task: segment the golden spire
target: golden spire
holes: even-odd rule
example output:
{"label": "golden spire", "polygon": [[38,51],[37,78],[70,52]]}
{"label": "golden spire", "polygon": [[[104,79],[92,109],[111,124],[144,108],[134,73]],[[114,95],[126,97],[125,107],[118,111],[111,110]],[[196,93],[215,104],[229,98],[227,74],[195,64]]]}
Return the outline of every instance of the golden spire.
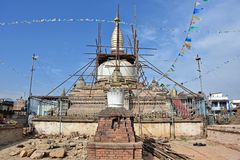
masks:
{"label": "golden spire", "polygon": [[[117,46],[119,47],[119,50],[123,50],[123,35],[121,31],[119,26],[120,20],[119,13],[119,9],[118,9],[116,17],[114,20],[115,24],[115,26],[114,30],[112,34],[111,43],[111,50],[113,51],[117,50]],[[119,29],[119,45],[117,45],[118,34],[118,27]]]}

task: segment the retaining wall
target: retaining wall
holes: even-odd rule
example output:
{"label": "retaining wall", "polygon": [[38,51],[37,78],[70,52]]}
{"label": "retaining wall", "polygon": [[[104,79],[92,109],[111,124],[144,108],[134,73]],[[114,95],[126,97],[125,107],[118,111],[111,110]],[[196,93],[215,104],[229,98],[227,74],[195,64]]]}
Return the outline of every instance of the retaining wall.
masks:
{"label": "retaining wall", "polygon": [[212,125],[207,127],[207,138],[208,140],[223,144],[236,149],[240,150],[240,125]]}
{"label": "retaining wall", "polygon": [[[201,137],[203,134],[203,125],[202,121],[198,120],[188,120],[186,121],[177,121],[172,124],[171,121],[162,121],[146,122],[142,122],[141,125],[142,130],[142,134],[153,135],[151,136],[162,137],[192,137],[192,136],[196,137]],[[95,133],[97,129],[97,125],[98,125],[96,121],[80,121],[82,120],[75,121],[77,120],[71,121],[67,120],[60,122],[56,120],[35,120],[33,121],[35,129],[39,134],[57,134],[70,135],[72,131],[73,132],[78,132],[82,134],[93,135],[95,135]],[[139,123],[135,122],[134,125],[135,132],[138,136],[141,132],[140,131]]]}
{"label": "retaining wall", "polygon": [[0,146],[12,143],[16,141],[24,139],[23,138],[23,128],[21,127],[0,127]]}

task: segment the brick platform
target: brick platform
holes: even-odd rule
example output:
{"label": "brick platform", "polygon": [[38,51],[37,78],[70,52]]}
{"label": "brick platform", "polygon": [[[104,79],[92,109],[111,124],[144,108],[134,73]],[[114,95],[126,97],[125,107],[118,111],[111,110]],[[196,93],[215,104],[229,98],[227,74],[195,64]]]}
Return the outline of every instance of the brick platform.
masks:
{"label": "brick platform", "polygon": [[108,107],[100,112],[99,117],[97,130],[95,135],[94,142],[88,144],[88,160],[93,160],[97,159],[106,160],[116,159],[123,160],[127,159],[128,160],[142,160],[142,142],[136,142],[134,129],[133,124],[134,117],[130,114],[132,113],[123,108],[112,108]]}
{"label": "brick platform", "polygon": [[142,142],[123,143],[105,143],[93,142],[88,144],[87,152],[88,157],[86,158],[89,160],[113,160],[111,159],[118,160],[142,160]]}

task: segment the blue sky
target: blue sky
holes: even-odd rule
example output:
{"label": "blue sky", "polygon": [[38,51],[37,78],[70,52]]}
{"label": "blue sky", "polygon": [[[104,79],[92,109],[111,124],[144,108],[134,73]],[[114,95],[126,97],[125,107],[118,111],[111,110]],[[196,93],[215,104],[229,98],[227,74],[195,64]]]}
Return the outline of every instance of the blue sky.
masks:
{"label": "blue sky", "polygon": [[[21,96],[28,95],[30,70],[31,66],[31,54],[36,53],[39,57],[36,63],[36,70],[34,74],[33,87],[33,95],[46,95],[49,91],[82,66],[94,56],[82,54],[86,52],[95,52],[94,48],[85,47],[88,44],[94,44],[97,36],[97,22],[46,22],[44,23],[20,24],[0,26],[0,97],[4,97],[17,98]],[[198,75],[196,63],[194,59],[198,53],[202,58],[202,66],[203,72],[211,71],[209,74],[203,75],[203,86],[204,90],[207,94],[211,92],[222,92],[232,98],[240,98],[239,76],[240,72],[239,67],[240,43],[239,32],[218,33],[221,31],[234,31],[240,29],[239,7],[240,1],[236,0],[210,0],[206,3],[199,0],[204,9],[198,16],[203,19],[196,24],[199,28],[191,33],[192,43],[192,49],[186,52],[184,56],[179,58],[174,72],[170,73],[170,76],[180,83],[194,78]],[[156,51],[140,51],[143,53],[155,53],[155,56],[147,58],[160,69],[164,71],[168,70],[182,45],[185,38],[185,31],[188,28],[192,13],[194,0],[138,0],[136,5],[137,15],[137,24],[140,43],[141,47],[154,47],[159,49]],[[29,0],[0,0],[0,22],[10,23],[11,22],[31,21],[35,19],[52,19],[56,18],[65,19],[78,19],[83,18],[113,20],[115,16],[117,3],[120,3],[120,14],[122,21],[132,23],[134,15],[134,6],[136,0],[121,0],[116,1],[112,0],[37,0],[33,1]],[[102,44],[109,45],[114,23],[102,23]],[[125,44],[127,47],[127,35],[131,38],[131,29],[129,25],[121,25],[122,30],[125,38]],[[199,91],[199,80],[184,84],[194,91]],[[61,90],[70,86],[75,80],[73,79],[54,93],[56,95],[60,94]],[[150,82],[154,76],[158,80],[159,75],[146,70]],[[173,84],[166,80],[161,80],[160,83]],[[223,63],[229,60],[228,64]]]}

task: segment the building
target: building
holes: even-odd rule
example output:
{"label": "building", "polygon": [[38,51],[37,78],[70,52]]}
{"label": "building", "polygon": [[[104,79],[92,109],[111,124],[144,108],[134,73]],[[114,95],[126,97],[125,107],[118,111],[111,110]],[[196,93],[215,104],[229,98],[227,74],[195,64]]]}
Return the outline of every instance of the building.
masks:
{"label": "building", "polygon": [[211,110],[214,114],[218,114],[223,113],[229,111],[230,111],[229,99],[228,96],[222,95],[224,94],[220,92],[218,93],[211,93],[208,98],[210,107],[211,107]]}
{"label": "building", "polygon": [[240,100],[231,100],[230,103],[231,114],[234,114],[235,116],[236,112],[240,112],[238,111],[240,107]]}
{"label": "building", "polygon": [[40,101],[40,103],[36,106],[38,107],[37,112],[36,114],[39,115],[43,116],[44,115],[49,115],[54,114],[50,112],[53,112],[57,107],[57,102],[52,101],[51,103],[50,103],[46,101]]}
{"label": "building", "polygon": [[13,109],[14,102],[10,99],[6,98],[8,99],[3,99],[5,98],[1,99],[0,100],[0,111],[12,111]]}
{"label": "building", "polygon": [[240,100],[232,100],[231,99],[230,104],[231,109],[236,109],[234,108],[240,107]]}
{"label": "building", "polygon": [[24,111],[24,110],[26,106],[26,102],[22,97],[18,99],[17,98],[16,102],[14,102],[13,110],[16,111]]}
{"label": "building", "polygon": [[13,106],[14,102],[10,99],[6,98],[7,99],[2,98],[1,100],[0,98],[0,121],[1,123],[2,119],[12,115],[13,113]]}

